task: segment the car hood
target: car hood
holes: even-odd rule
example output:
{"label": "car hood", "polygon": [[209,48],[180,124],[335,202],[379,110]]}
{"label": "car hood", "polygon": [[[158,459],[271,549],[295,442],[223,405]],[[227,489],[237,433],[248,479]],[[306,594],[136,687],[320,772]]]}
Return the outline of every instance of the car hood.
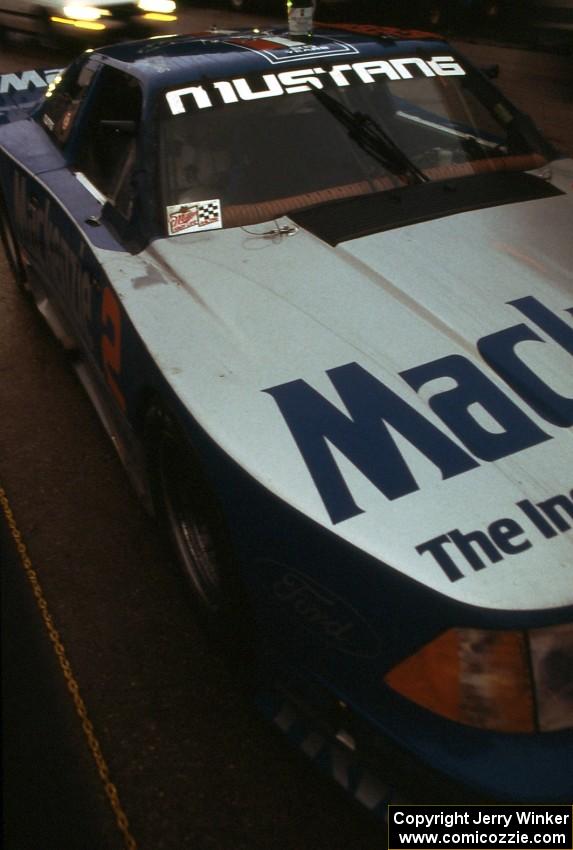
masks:
{"label": "car hood", "polygon": [[[332,247],[286,220],[250,227],[180,236],[155,242],[145,255],[146,272],[123,286],[123,301],[160,368],[197,421],[246,471],[289,505],[392,568],[452,598],[487,608],[522,610],[558,607],[573,602],[573,463],[572,400],[573,207],[570,193],[556,197],[467,212],[360,238]],[[538,387],[549,388],[558,410],[549,413],[530,399]],[[510,384],[496,373],[517,359],[528,368]],[[561,162],[554,178],[565,191],[571,184],[572,162]],[[485,440],[467,438],[477,431]]]}

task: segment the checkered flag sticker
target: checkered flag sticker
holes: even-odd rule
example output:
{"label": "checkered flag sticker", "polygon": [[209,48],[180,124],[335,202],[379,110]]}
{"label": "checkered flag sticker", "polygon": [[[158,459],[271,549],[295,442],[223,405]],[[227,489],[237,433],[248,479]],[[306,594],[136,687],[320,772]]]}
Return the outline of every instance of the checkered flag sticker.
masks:
{"label": "checkered flag sticker", "polygon": [[169,235],[174,235],[222,228],[221,206],[219,199],[212,199],[168,206],[167,211],[168,231]]}

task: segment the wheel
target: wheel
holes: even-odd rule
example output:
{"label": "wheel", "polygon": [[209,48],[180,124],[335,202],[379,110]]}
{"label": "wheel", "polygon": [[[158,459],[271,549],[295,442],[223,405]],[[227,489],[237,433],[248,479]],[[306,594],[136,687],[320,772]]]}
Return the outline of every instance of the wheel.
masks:
{"label": "wheel", "polygon": [[145,436],[154,504],[159,522],[171,544],[179,571],[190,597],[191,604],[203,629],[225,657],[244,667],[250,659],[251,641],[251,617],[244,590],[237,576],[228,535],[222,513],[216,498],[207,483],[196,456],[175,419],[159,406],[153,406],[146,416]]}
{"label": "wheel", "polygon": [[8,216],[7,207],[3,193],[0,191],[0,239],[4,248],[11,271],[18,286],[26,291],[26,286],[27,276],[18,241]]}

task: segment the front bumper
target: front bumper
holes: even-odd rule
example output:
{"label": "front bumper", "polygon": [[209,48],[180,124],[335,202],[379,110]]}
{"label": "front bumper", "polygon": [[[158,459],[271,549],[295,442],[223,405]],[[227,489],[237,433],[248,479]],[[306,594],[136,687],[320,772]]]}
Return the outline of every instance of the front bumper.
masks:
{"label": "front bumper", "polygon": [[386,819],[388,803],[410,803],[419,805],[521,803],[570,803],[573,798],[573,781],[570,770],[573,757],[573,734],[568,732],[548,735],[492,735],[482,730],[473,730],[430,715],[424,729],[416,719],[417,708],[407,709],[396,725],[410,724],[416,754],[397,743],[391,734],[383,734],[371,723],[321,688],[302,684],[297,676],[296,684],[285,687],[281,684],[257,694],[256,703],[266,718],[321,770],[341,785],[348,794],[378,817]]}

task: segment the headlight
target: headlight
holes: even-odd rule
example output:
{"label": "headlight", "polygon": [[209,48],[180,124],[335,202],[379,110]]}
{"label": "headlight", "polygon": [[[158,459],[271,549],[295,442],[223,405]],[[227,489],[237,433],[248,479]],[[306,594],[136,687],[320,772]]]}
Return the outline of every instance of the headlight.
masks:
{"label": "headlight", "polygon": [[93,6],[85,5],[71,5],[63,7],[64,14],[69,18],[81,21],[95,21],[104,16],[108,16],[111,14],[109,10],[101,9]]}
{"label": "headlight", "polygon": [[176,3],[171,0],[140,0],[138,7],[145,12],[151,12],[163,14],[169,14],[175,11],[176,7]]}
{"label": "headlight", "polygon": [[464,724],[504,732],[545,732],[573,727],[573,623],[560,626],[522,631],[494,631],[471,629],[451,629],[393,668],[385,677],[386,683],[403,696],[440,715]]}

